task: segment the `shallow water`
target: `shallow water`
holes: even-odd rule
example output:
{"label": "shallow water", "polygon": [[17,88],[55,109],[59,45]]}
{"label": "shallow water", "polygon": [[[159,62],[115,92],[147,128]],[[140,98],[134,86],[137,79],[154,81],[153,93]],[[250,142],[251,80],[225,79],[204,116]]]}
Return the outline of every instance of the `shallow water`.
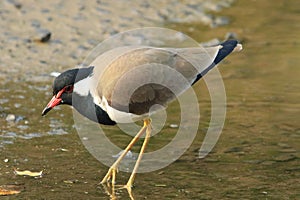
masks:
{"label": "shallow water", "polygon": [[[244,50],[228,57],[219,67],[226,88],[227,100],[227,112],[225,125],[221,137],[213,151],[204,159],[197,158],[202,139],[208,127],[210,115],[210,99],[204,81],[199,82],[194,88],[198,95],[201,112],[201,119],[198,135],[189,149],[176,161],[167,167],[157,171],[137,175],[133,194],[136,199],[300,199],[300,165],[299,158],[300,128],[299,124],[300,108],[299,100],[300,96],[299,89],[300,61],[299,14],[300,8],[296,1],[280,1],[272,2],[262,0],[260,1],[238,1],[230,8],[225,9],[221,13],[231,19],[230,25],[213,29],[200,24],[167,23],[167,27],[182,31],[199,41],[203,41],[214,38],[222,38],[229,30],[237,33],[244,46]],[[37,65],[24,74],[22,70],[8,69],[5,55],[0,64],[1,71],[0,106],[0,186],[12,184],[22,188],[22,193],[2,199],[110,199],[104,188],[98,184],[108,168],[95,159],[84,147],[73,125],[72,113],[70,107],[62,106],[45,117],[41,117],[41,112],[51,95],[51,84],[53,77],[49,76],[50,72],[65,69],[81,61],[79,57],[64,59],[59,56],[59,43],[49,43],[50,48],[58,48],[49,59],[46,55],[45,44],[30,44],[38,51],[32,53],[34,58],[41,52],[41,60],[46,60],[46,64],[35,59],[30,60],[30,55],[22,58],[22,52],[15,53],[13,66],[21,64],[23,60],[28,65]],[[171,115],[161,133],[151,138],[148,151],[158,149],[168,143],[172,138],[176,129],[168,127],[172,124],[176,124],[178,109],[176,105],[168,109]],[[124,148],[131,138],[114,127],[103,127],[112,141]],[[36,171],[44,170],[44,175],[40,178],[22,177],[14,175],[13,168]],[[125,184],[130,174],[121,171],[117,177],[118,184]],[[118,199],[129,199],[126,190],[116,190]],[[137,152],[142,142],[140,140],[133,150]],[[78,50],[69,53],[78,56]],[[81,40],[72,42],[72,47]],[[25,50],[21,46],[20,51]]]}

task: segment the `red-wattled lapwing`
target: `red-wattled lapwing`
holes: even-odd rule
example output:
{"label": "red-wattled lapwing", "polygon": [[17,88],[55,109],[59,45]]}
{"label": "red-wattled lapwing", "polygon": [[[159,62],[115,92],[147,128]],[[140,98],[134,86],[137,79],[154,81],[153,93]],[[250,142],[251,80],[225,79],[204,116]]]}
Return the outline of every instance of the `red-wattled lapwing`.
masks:
{"label": "red-wattled lapwing", "polygon": [[[151,63],[166,65],[182,74],[189,84],[188,87],[192,86],[196,82],[217,64],[234,50],[241,50],[242,46],[235,40],[228,40],[218,45],[209,47],[185,48],[164,48],[148,47],[132,48],[110,62],[103,72],[98,73],[97,69],[101,71],[96,65],[85,68],[80,68],[68,70],[60,74],[54,81],[52,98],[42,113],[43,116],[56,106],[63,104],[71,105],[81,114],[91,120],[106,125],[114,125],[117,123],[126,123],[126,117],[136,120],[143,120],[144,124],[142,128],[135,136],[123,152],[109,169],[102,181],[104,183],[111,180],[114,185],[118,166],[120,162],[142,134],[146,132],[144,141],[132,173],[126,185],[127,188],[131,188],[142,156],[151,134],[151,121],[148,114],[150,108],[154,105],[159,104],[165,107],[170,102],[176,98],[176,94],[167,88],[151,81],[152,80],[156,80],[156,76],[160,71],[156,64],[151,73]],[[135,82],[139,82],[142,79],[150,80],[148,84],[142,85],[133,92],[129,92],[132,88]],[[176,85],[173,74],[163,73],[162,79],[166,82],[170,81]],[[134,74],[134,68],[145,65],[150,67],[145,72],[138,71]],[[211,61],[198,69],[196,64],[205,60]],[[121,78],[128,72],[133,72],[128,78]],[[183,86],[177,94],[184,92],[187,88]],[[117,98],[113,100],[113,93],[119,94]],[[78,99],[79,103],[74,103],[74,99]],[[124,95],[125,100],[122,99]],[[209,57],[209,59],[204,58]]]}

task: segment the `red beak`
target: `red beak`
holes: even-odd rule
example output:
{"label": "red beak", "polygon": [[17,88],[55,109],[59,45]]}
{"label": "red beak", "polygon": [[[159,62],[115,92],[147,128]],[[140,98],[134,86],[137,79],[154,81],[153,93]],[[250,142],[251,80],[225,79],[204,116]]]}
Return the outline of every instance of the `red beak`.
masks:
{"label": "red beak", "polygon": [[59,97],[53,96],[49,103],[47,105],[42,112],[42,116],[46,115],[50,110],[61,103],[62,99]]}

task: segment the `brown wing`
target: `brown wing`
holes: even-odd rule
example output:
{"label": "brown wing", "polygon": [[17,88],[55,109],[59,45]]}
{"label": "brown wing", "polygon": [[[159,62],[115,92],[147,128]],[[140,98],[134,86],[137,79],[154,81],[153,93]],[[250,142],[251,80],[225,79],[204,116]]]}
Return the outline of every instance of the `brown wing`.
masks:
{"label": "brown wing", "polygon": [[188,88],[199,73],[211,64],[218,51],[218,47],[214,47],[209,49],[197,48],[173,49],[169,49],[145,47],[130,49],[118,54],[105,69],[101,74],[96,90],[97,94],[100,98],[104,96],[107,100],[110,106],[120,111],[129,112],[137,115],[148,113],[150,108],[157,103],[164,106]]}

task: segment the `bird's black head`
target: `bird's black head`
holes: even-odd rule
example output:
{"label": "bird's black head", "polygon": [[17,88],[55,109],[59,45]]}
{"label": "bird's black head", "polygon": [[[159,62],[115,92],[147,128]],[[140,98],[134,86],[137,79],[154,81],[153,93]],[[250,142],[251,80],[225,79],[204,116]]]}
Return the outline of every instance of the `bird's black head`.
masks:
{"label": "bird's black head", "polygon": [[68,70],[62,73],[54,80],[53,87],[53,96],[45,108],[42,113],[42,115],[46,115],[51,109],[58,105],[63,104],[72,105],[72,97],[74,86],[75,83],[91,75],[94,67],[91,67],[87,68],[79,68]]}

